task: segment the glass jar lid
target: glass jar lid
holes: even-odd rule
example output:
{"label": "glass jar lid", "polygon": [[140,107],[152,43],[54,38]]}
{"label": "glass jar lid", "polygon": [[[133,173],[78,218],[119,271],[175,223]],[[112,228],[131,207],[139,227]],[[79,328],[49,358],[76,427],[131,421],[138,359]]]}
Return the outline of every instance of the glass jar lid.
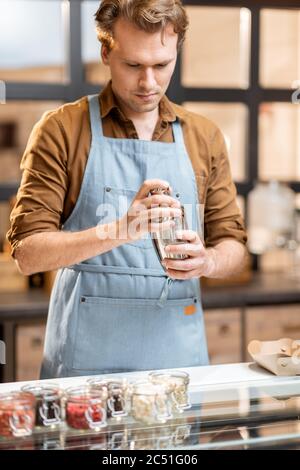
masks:
{"label": "glass jar lid", "polygon": [[62,394],[62,392],[60,388],[56,384],[50,383],[46,383],[48,384],[32,384],[24,386],[21,389],[22,391],[31,393],[37,398],[42,398],[46,400],[53,400],[59,398]]}
{"label": "glass jar lid", "polygon": [[113,390],[126,390],[128,383],[127,379],[123,378],[92,378],[87,381],[88,385],[93,388],[97,388],[102,389],[100,388],[106,387],[108,391]]}
{"label": "glass jar lid", "polygon": [[156,383],[160,383],[164,381],[168,381],[172,383],[174,383],[174,385],[179,385],[183,383],[186,385],[188,385],[190,381],[190,378],[188,373],[183,371],[175,370],[173,371],[153,372],[149,373],[149,378],[151,382]]}
{"label": "glass jar lid", "polygon": [[150,396],[157,395],[162,395],[168,393],[167,387],[163,385],[165,384],[160,384],[152,383],[148,381],[139,381],[141,382],[137,382],[132,385],[132,394],[141,395],[146,395]]}
{"label": "glass jar lid", "polygon": [[72,387],[66,389],[65,394],[68,401],[79,402],[85,403],[91,401],[94,403],[96,403],[106,399],[107,397],[107,391],[105,387],[101,389],[92,388],[86,385],[82,385],[84,386]]}
{"label": "glass jar lid", "polygon": [[191,404],[188,391],[189,379],[189,374],[183,371],[175,371],[155,372],[149,373],[149,379],[152,383],[159,384],[164,384],[172,394],[173,402],[175,408],[180,412],[191,408]]}
{"label": "glass jar lid", "polygon": [[34,406],[35,402],[35,396],[29,392],[17,391],[12,391],[8,393],[0,393],[0,409],[4,409],[8,410],[15,409],[20,409]]}

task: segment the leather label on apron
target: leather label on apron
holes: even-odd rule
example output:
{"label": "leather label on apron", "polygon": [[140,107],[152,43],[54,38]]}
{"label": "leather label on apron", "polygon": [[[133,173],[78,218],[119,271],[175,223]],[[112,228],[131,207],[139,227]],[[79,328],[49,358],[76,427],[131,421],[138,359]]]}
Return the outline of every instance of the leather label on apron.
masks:
{"label": "leather label on apron", "polygon": [[184,314],[187,315],[191,315],[195,313],[196,313],[196,308],[195,304],[191,304],[191,305],[185,307],[184,310]]}

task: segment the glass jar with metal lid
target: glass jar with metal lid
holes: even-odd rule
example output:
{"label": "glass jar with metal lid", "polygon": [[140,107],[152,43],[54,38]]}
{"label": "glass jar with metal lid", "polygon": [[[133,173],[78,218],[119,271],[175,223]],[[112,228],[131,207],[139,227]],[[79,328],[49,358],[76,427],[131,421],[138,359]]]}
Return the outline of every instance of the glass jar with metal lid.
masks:
{"label": "glass jar with metal lid", "polygon": [[69,426],[76,429],[88,429],[99,430],[107,425],[106,416],[106,406],[107,392],[104,390],[94,390],[87,386],[81,386],[79,387],[73,387],[66,390],[65,395],[65,401],[66,421]]}
{"label": "glass jar with metal lid", "polygon": [[132,385],[131,396],[131,415],[137,420],[147,424],[158,423],[163,423],[172,418],[171,407],[171,392],[162,384],[156,384],[146,381],[138,382]]}
{"label": "glass jar with metal lid", "polygon": [[126,378],[113,378],[111,379],[99,378],[88,379],[87,383],[92,390],[102,390],[106,391],[107,395],[107,417],[118,418],[122,417],[127,416],[128,412],[127,387],[128,386]]}
{"label": "glass jar with metal lid", "polygon": [[14,436],[18,437],[31,435],[34,426],[35,418],[35,398],[33,394],[19,391],[13,391],[6,394],[0,394],[0,435],[5,436]]}
{"label": "glass jar with metal lid", "polygon": [[189,381],[189,374],[183,371],[175,371],[160,372],[150,372],[149,377],[150,382],[167,386],[167,387],[171,394],[173,403],[173,411],[182,412],[186,410],[191,408],[191,405],[188,391]]}
{"label": "glass jar with metal lid", "polygon": [[47,383],[49,384],[37,384],[29,385],[22,387],[22,391],[31,393],[35,396],[36,400],[36,405],[35,426],[55,426],[61,423],[62,419],[62,392],[59,387],[55,384]]}

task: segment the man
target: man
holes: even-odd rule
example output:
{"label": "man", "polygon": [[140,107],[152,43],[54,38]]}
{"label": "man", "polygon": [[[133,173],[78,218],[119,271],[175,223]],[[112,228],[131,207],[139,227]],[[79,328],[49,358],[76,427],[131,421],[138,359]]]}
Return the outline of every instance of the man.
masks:
{"label": "man", "polygon": [[[11,216],[12,225],[8,235],[17,264],[23,274],[59,269],[50,300],[42,374],[42,378],[162,368],[182,367],[207,364],[208,360],[199,285],[199,277],[225,277],[242,269],[246,255],[243,223],[235,201],[236,192],[231,177],[223,135],[213,123],[170,102],[165,94],[174,70],[178,50],[183,41],[188,22],[185,12],[179,0],[103,0],[96,14],[98,37],[102,44],[102,61],[110,68],[111,81],[99,96],[85,97],[46,114],[34,128],[22,160],[23,176],[16,203]],[[162,267],[155,253],[149,232],[158,232],[171,226],[181,213],[180,203],[191,208],[191,226],[176,235],[185,243],[169,246],[167,252],[188,255],[186,259],[165,259]],[[204,242],[201,241],[197,212],[198,205],[204,205]],[[150,195],[152,189],[168,190],[172,194]],[[113,216],[106,217],[113,207]]]}

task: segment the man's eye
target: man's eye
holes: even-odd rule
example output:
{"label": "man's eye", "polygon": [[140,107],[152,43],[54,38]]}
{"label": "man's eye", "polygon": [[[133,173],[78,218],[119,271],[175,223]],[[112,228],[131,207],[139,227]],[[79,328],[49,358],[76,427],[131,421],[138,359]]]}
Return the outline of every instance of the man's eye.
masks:
{"label": "man's eye", "polygon": [[127,64],[129,67],[136,68],[138,67],[138,64]]}
{"label": "man's eye", "polygon": [[167,66],[167,64],[157,64],[156,67],[159,68],[163,68]]}

